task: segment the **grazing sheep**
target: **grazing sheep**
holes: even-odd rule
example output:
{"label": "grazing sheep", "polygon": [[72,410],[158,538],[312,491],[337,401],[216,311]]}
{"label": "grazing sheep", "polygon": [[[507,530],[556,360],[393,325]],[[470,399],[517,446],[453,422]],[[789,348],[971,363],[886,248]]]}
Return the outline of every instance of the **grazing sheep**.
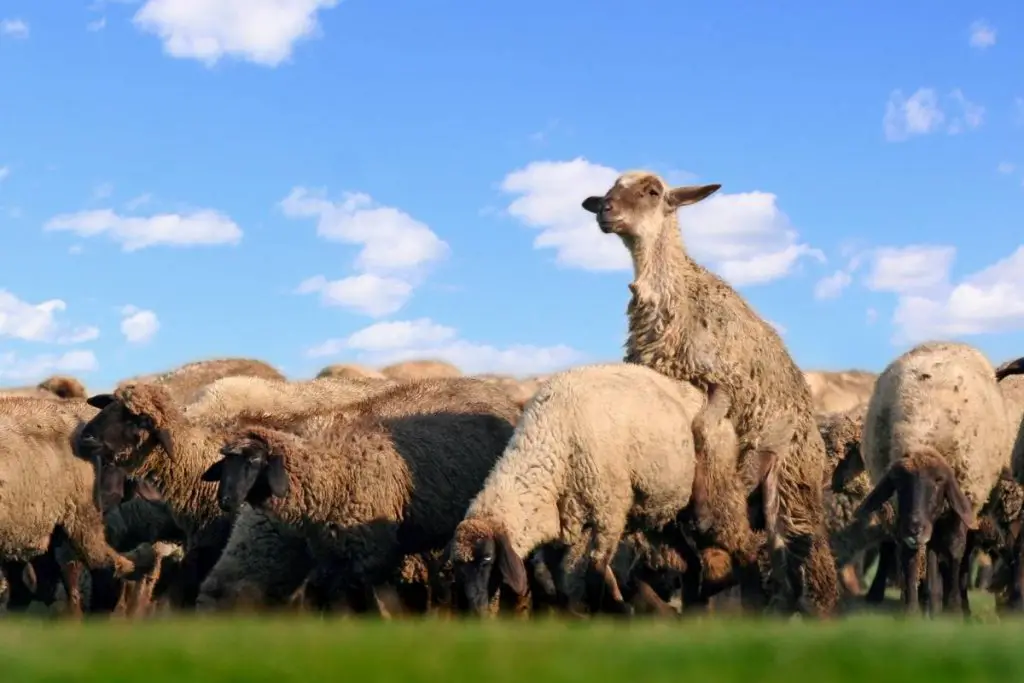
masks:
{"label": "grazing sheep", "polygon": [[942,584],[931,570],[927,571],[928,597],[932,610],[944,603],[947,608],[968,611],[967,596],[969,562],[964,562],[969,530],[976,527],[976,518],[1008,462],[1010,438],[1004,404],[991,364],[981,352],[965,343],[931,342],[916,346],[890,363],[879,377],[867,409],[861,453],[874,486],[856,514],[861,519],[880,508],[894,494],[898,500],[897,539],[900,547],[904,606],[909,610],[917,608],[917,583],[926,546],[929,564],[942,562]]}
{"label": "grazing sheep", "polygon": [[469,508],[452,541],[451,559],[472,610],[485,614],[491,597],[502,581],[520,596],[527,592],[524,557],[544,543],[557,543],[565,547],[559,589],[572,611],[580,611],[586,594],[585,578],[590,569],[601,579],[617,612],[629,613],[610,564],[628,523],[664,528],[690,502],[695,466],[691,429],[693,417],[704,402],[699,390],[638,365],[622,363],[578,367],[552,376],[527,405],[510,443]]}
{"label": "grazing sheep", "polygon": [[[47,552],[54,529],[61,529],[76,556],[90,569],[112,568],[116,576],[121,577],[150,568],[154,558],[150,547],[141,547],[131,556],[120,556],[105,540],[102,514],[98,501],[96,464],[78,456],[73,447],[76,431],[96,412],[84,402],[73,400],[58,401],[25,397],[0,398],[0,560],[26,562]],[[62,563],[63,580],[73,612],[80,613],[78,562]]]}
{"label": "grazing sheep", "polygon": [[246,376],[233,376],[219,379],[198,391],[191,402],[183,408],[184,416],[192,421],[208,421],[249,412],[253,413],[262,412],[278,415],[297,415],[320,406],[335,406],[352,403],[395,385],[395,381],[366,378],[344,378],[335,377],[293,382]]}
{"label": "grazing sheep", "polygon": [[328,378],[355,379],[386,379],[383,373],[373,369],[353,364],[332,364],[322,369],[316,376],[317,379]]}
{"label": "grazing sheep", "polygon": [[[203,587],[204,607],[233,606],[242,592],[248,600],[258,600],[268,605],[278,605],[291,600],[296,586],[293,578],[308,573],[308,564],[312,561],[307,552],[298,552],[296,538],[305,538],[289,525],[268,521],[264,511],[246,512],[243,506],[239,521],[243,515],[250,520],[244,525],[237,521],[221,560],[213,569]],[[470,377],[414,381],[390,386],[359,401],[344,405],[324,406],[306,416],[242,412],[233,416],[232,428],[245,423],[292,431],[301,430],[306,421],[317,421],[324,412],[330,413],[335,420],[354,422],[367,418],[378,419],[399,418],[410,415],[446,412],[463,414],[479,412],[482,406],[514,425],[521,412],[500,389]],[[271,548],[279,549],[271,559]]]}
{"label": "grazing sheep", "polygon": [[870,397],[877,377],[876,373],[859,370],[849,370],[838,372],[812,371],[803,372],[810,391],[815,412],[820,415],[846,412],[866,404]]}
{"label": "grazing sheep", "polygon": [[704,200],[720,188],[720,184],[671,188],[653,172],[633,171],[622,174],[604,196],[589,196],[581,206],[595,215],[602,233],[618,235],[630,252],[634,266],[634,281],[629,285],[632,295],[627,311],[629,326],[625,361],[648,366],[668,376],[693,383],[705,390],[713,383],[727,390],[734,404],[730,416],[742,441],[755,444],[781,418],[793,425],[793,443],[778,456],[764,483],[765,522],[772,553],[775,604],[788,610],[798,608],[807,613],[831,614],[838,598],[835,567],[825,532],[822,489],[826,466],[824,447],[815,423],[810,391],[803,375],[791,357],[777,332],[725,281],[691,259],[682,243],[676,209]]}
{"label": "grazing sheep", "polygon": [[455,366],[450,363],[439,360],[412,360],[396,363],[382,368],[380,372],[387,378],[399,381],[407,381],[425,379],[452,378],[462,376],[462,372]]}
{"label": "grazing sheep", "polygon": [[227,358],[223,359],[211,359],[189,363],[167,372],[159,374],[137,377],[123,383],[154,383],[165,387],[177,403],[184,404],[191,402],[194,396],[204,387],[221,378],[236,376],[245,376],[282,381],[286,379],[279,371],[262,361],[240,358]]}
{"label": "grazing sheep", "polygon": [[244,502],[267,511],[276,518],[299,529],[307,539],[316,561],[338,563],[337,581],[347,596],[362,597],[369,606],[376,602],[381,589],[392,580],[404,556],[442,549],[511,436],[518,409],[500,391],[493,401],[461,404],[457,413],[440,406],[421,413],[381,419],[369,412],[360,417],[328,412],[313,417],[293,433],[257,426],[245,427],[222,448],[223,459],[212,465],[202,478],[219,482],[218,499],[223,510],[236,510]]}
{"label": "grazing sheep", "polygon": [[54,375],[42,381],[33,387],[0,388],[0,397],[9,396],[36,397],[34,398],[84,399],[88,395],[82,383],[73,377]]}

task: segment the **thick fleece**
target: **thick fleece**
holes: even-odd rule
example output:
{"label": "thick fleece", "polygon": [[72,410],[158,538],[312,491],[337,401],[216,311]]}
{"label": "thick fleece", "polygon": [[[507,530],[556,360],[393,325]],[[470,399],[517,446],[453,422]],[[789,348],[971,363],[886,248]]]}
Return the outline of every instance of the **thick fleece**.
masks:
{"label": "thick fleece", "polygon": [[992,365],[980,350],[966,344],[947,342],[928,342],[915,347],[894,360],[880,375],[866,413],[861,452],[873,485],[882,480],[892,463],[912,455],[924,446],[936,450],[951,467],[975,514],[981,510],[998,479],[1001,470],[1009,464],[1011,438],[1003,396],[996,382]]}
{"label": "thick fleece", "polygon": [[73,550],[90,569],[112,568],[119,577],[134,572],[137,566],[133,560],[118,554],[105,540],[102,514],[98,502],[95,463],[76,455],[73,446],[76,433],[96,411],[83,401],[73,400],[60,401],[21,397],[17,398],[0,398],[0,557],[4,560],[27,561],[46,552],[52,532],[59,526],[65,531]]}
{"label": "thick fleece", "polygon": [[183,404],[191,402],[202,388],[221,378],[236,376],[247,376],[282,381],[286,379],[279,371],[263,361],[241,358],[226,358],[198,361],[189,363],[170,371],[154,375],[133,378],[133,382],[155,383],[164,386],[178,403]]}
{"label": "thick fleece", "polygon": [[658,529],[675,520],[678,513],[689,504],[695,476],[695,461],[691,429],[693,418],[705,401],[700,391],[640,365],[623,363],[582,366],[551,376],[527,405],[512,440],[470,506],[453,540],[453,561],[471,564],[482,538],[502,543],[519,559],[543,544],[554,541],[567,546],[560,589],[575,606],[584,600],[586,571],[594,567],[602,573],[611,561],[628,523]]}

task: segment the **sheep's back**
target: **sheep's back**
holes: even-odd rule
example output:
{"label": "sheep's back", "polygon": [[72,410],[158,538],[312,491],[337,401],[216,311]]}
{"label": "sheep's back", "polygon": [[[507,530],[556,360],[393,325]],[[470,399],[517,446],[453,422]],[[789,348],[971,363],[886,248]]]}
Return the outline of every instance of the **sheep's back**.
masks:
{"label": "sheep's back", "polygon": [[1009,464],[1010,436],[1002,394],[995,381],[993,366],[980,351],[968,345],[950,342],[932,342],[917,346],[893,361],[879,377],[868,407],[863,434],[862,453],[871,481],[877,483],[893,461],[921,445],[933,447],[946,458],[976,511],[983,505],[1002,468]]}

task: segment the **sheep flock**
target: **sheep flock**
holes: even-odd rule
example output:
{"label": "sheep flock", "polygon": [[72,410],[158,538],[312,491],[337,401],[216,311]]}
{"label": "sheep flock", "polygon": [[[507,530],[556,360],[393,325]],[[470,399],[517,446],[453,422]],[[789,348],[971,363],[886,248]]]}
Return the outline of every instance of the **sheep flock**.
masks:
{"label": "sheep flock", "polygon": [[90,394],[76,378],[56,376],[30,387],[0,388],[0,611],[77,617],[102,615],[138,618],[189,612],[307,612],[401,618],[417,615],[528,618],[532,615],[660,617],[712,612],[828,618],[867,609],[970,615],[969,588],[993,592],[999,612],[1012,613],[1024,606],[1024,358],[995,364],[969,344],[939,340],[920,344],[894,359],[881,373],[801,371],[776,331],[728,283],[690,259],[679,229],[677,210],[715,194],[719,185],[672,187],[654,173],[631,170],[600,196],[579,198],[601,232],[618,236],[634,262],[623,361],[580,366],[545,376],[466,375],[450,363],[424,358],[380,368],[332,364],[310,379],[289,379],[263,361],[240,358],[204,359],[172,370],[123,380],[109,393]]}

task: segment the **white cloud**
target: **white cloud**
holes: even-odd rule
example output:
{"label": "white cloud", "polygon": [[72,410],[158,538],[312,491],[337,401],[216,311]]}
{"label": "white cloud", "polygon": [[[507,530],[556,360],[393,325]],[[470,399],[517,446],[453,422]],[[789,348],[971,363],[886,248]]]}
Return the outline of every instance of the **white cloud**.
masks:
{"label": "white cloud", "polygon": [[407,321],[380,322],[362,329],[345,338],[329,340],[309,350],[309,357],[319,357],[352,354],[356,361],[378,366],[404,360],[432,358],[451,362],[467,373],[493,372],[520,375],[545,373],[565,368],[583,361],[585,355],[565,345],[542,347],[530,345],[514,345],[503,347],[475,343],[460,338],[456,329],[433,322],[428,317]]}
{"label": "white cloud", "polygon": [[86,350],[77,350],[59,354],[44,354],[23,358],[12,352],[0,353],[0,382],[7,383],[37,382],[52,374],[59,373],[77,374],[90,372],[98,369],[98,362],[93,352]]}
{"label": "white cloud", "polygon": [[399,311],[412,295],[413,285],[399,278],[386,277],[366,273],[332,281],[319,274],[302,282],[296,290],[298,294],[320,293],[323,305],[343,307],[373,317],[379,317]]}
{"label": "white cloud", "polygon": [[2,19],[0,22],[0,36],[2,36],[19,39],[23,39],[28,37],[30,32],[29,25],[24,21],[20,19]]}
{"label": "white cloud", "polygon": [[898,331],[895,341],[911,343],[931,338],[973,335],[1024,329],[1024,245],[1011,255],[969,276],[954,286],[948,281],[948,267],[944,279],[929,290],[907,294],[900,297],[894,316],[894,322]]}
{"label": "white cloud", "polygon": [[134,211],[145,204],[149,203],[152,199],[152,194],[148,193],[144,193],[125,202],[124,207],[127,211]]}
{"label": "white cloud", "polygon": [[1000,162],[997,167],[997,171],[1001,174],[1010,174],[1014,172],[1016,168],[1015,164],[1011,162]]}
{"label": "white cloud", "polygon": [[5,166],[0,166],[0,183],[6,179],[10,176],[10,171],[9,167]]}
{"label": "white cloud", "polygon": [[852,275],[845,270],[838,270],[831,274],[822,278],[815,284],[814,291],[814,297],[819,300],[830,299],[838,297],[841,293],[852,281]]}
{"label": "white cloud", "polygon": [[971,47],[982,49],[990,47],[996,44],[997,32],[989,23],[984,20],[976,20],[970,25],[969,32],[969,43]]}
{"label": "white cloud", "polygon": [[129,343],[144,343],[150,341],[159,329],[160,324],[156,315],[153,311],[140,309],[128,304],[121,309],[122,320],[120,326],[120,330]]}
{"label": "white cloud", "polygon": [[112,240],[121,244],[123,251],[130,252],[154,246],[182,246],[236,244],[241,240],[242,232],[238,225],[227,216],[211,209],[204,209],[185,214],[157,214],[146,217],[126,216],[120,215],[109,209],[99,209],[55,216],[45,224],[44,231],[68,231],[82,237],[93,237],[104,233]]}
{"label": "white cloud", "polygon": [[96,20],[91,21],[86,24],[86,30],[92,32],[96,32],[101,30],[105,28],[106,24],[106,17],[102,17]]}
{"label": "white cloud", "polygon": [[[594,217],[579,206],[586,196],[605,193],[619,174],[618,170],[593,163],[579,157],[570,161],[537,161],[508,174],[501,183],[502,191],[516,196],[507,207],[507,212],[528,226],[540,230],[532,245],[536,248],[554,248],[558,265],[596,271],[629,270],[632,266],[629,255],[617,236],[601,234],[594,221]],[[755,191],[734,194],[719,193],[702,202],[685,208],[679,219],[688,250],[697,260],[709,262],[714,269],[737,286],[767,282],[788,275],[802,255],[823,259],[821,252],[800,242],[786,215],[777,207],[775,194]]]}
{"label": "white cloud", "polygon": [[949,108],[945,111],[940,103],[936,90],[932,88],[920,88],[907,98],[899,88],[891,92],[883,119],[883,127],[886,139],[892,142],[904,141],[912,137],[926,135],[944,130],[949,134],[955,134],[968,129],[975,129],[983,123],[985,110],[982,106],[967,100],[960,89],[953,89],[946,98],[950,100]]}
{"label": "white cloud", "polygon": [[66,310],[67,305],[63,300],[53,299],[34,304],[23,301],[9,291],[0,289],[0,337],[8,337],[33,342],[45,342],[61,344],[75,344],[93,340],[99,336],[98,328],[91,326],[72,327],[57,320],[57,315]]}
{"label": "white cloud", "polygon": [[335,7],[339,0],[148,0],[133,17],[134,24],[141,30],[158,36],[162,42],[164,51],[173,57],[195,59],[211,67],[226,56],[270,67],[275,66],[290,58],[295,43],[302,39],[313,37],[319,34],[318,11]]}
{"label": "white cloud", "polygon": [[324,239],[361,246],[353,265],[358,274],[338,280],[330,281],[320,274],[301,283],[297,291],[304,294],[319,292],[325,304],[340,306],[375,317],[395,312],[403,306],[421,282],[429,265],[446,257],[451,249],[428,226],[396,208],[376,205],[370,196],[362,193],[345,193],[339,203],[328,200],[322,190],[310,190],[298,187],[278,204],[285,215],[291,218],[317,218],[317,234]]}
{"label": "white cloud", "polygon": [[948,281],[949,271],[956,253],[954,246],[911,245],[897,248],[888,247],[875,250],[871,269],[864,283],[869,289],[903,294],[932,290]]}

